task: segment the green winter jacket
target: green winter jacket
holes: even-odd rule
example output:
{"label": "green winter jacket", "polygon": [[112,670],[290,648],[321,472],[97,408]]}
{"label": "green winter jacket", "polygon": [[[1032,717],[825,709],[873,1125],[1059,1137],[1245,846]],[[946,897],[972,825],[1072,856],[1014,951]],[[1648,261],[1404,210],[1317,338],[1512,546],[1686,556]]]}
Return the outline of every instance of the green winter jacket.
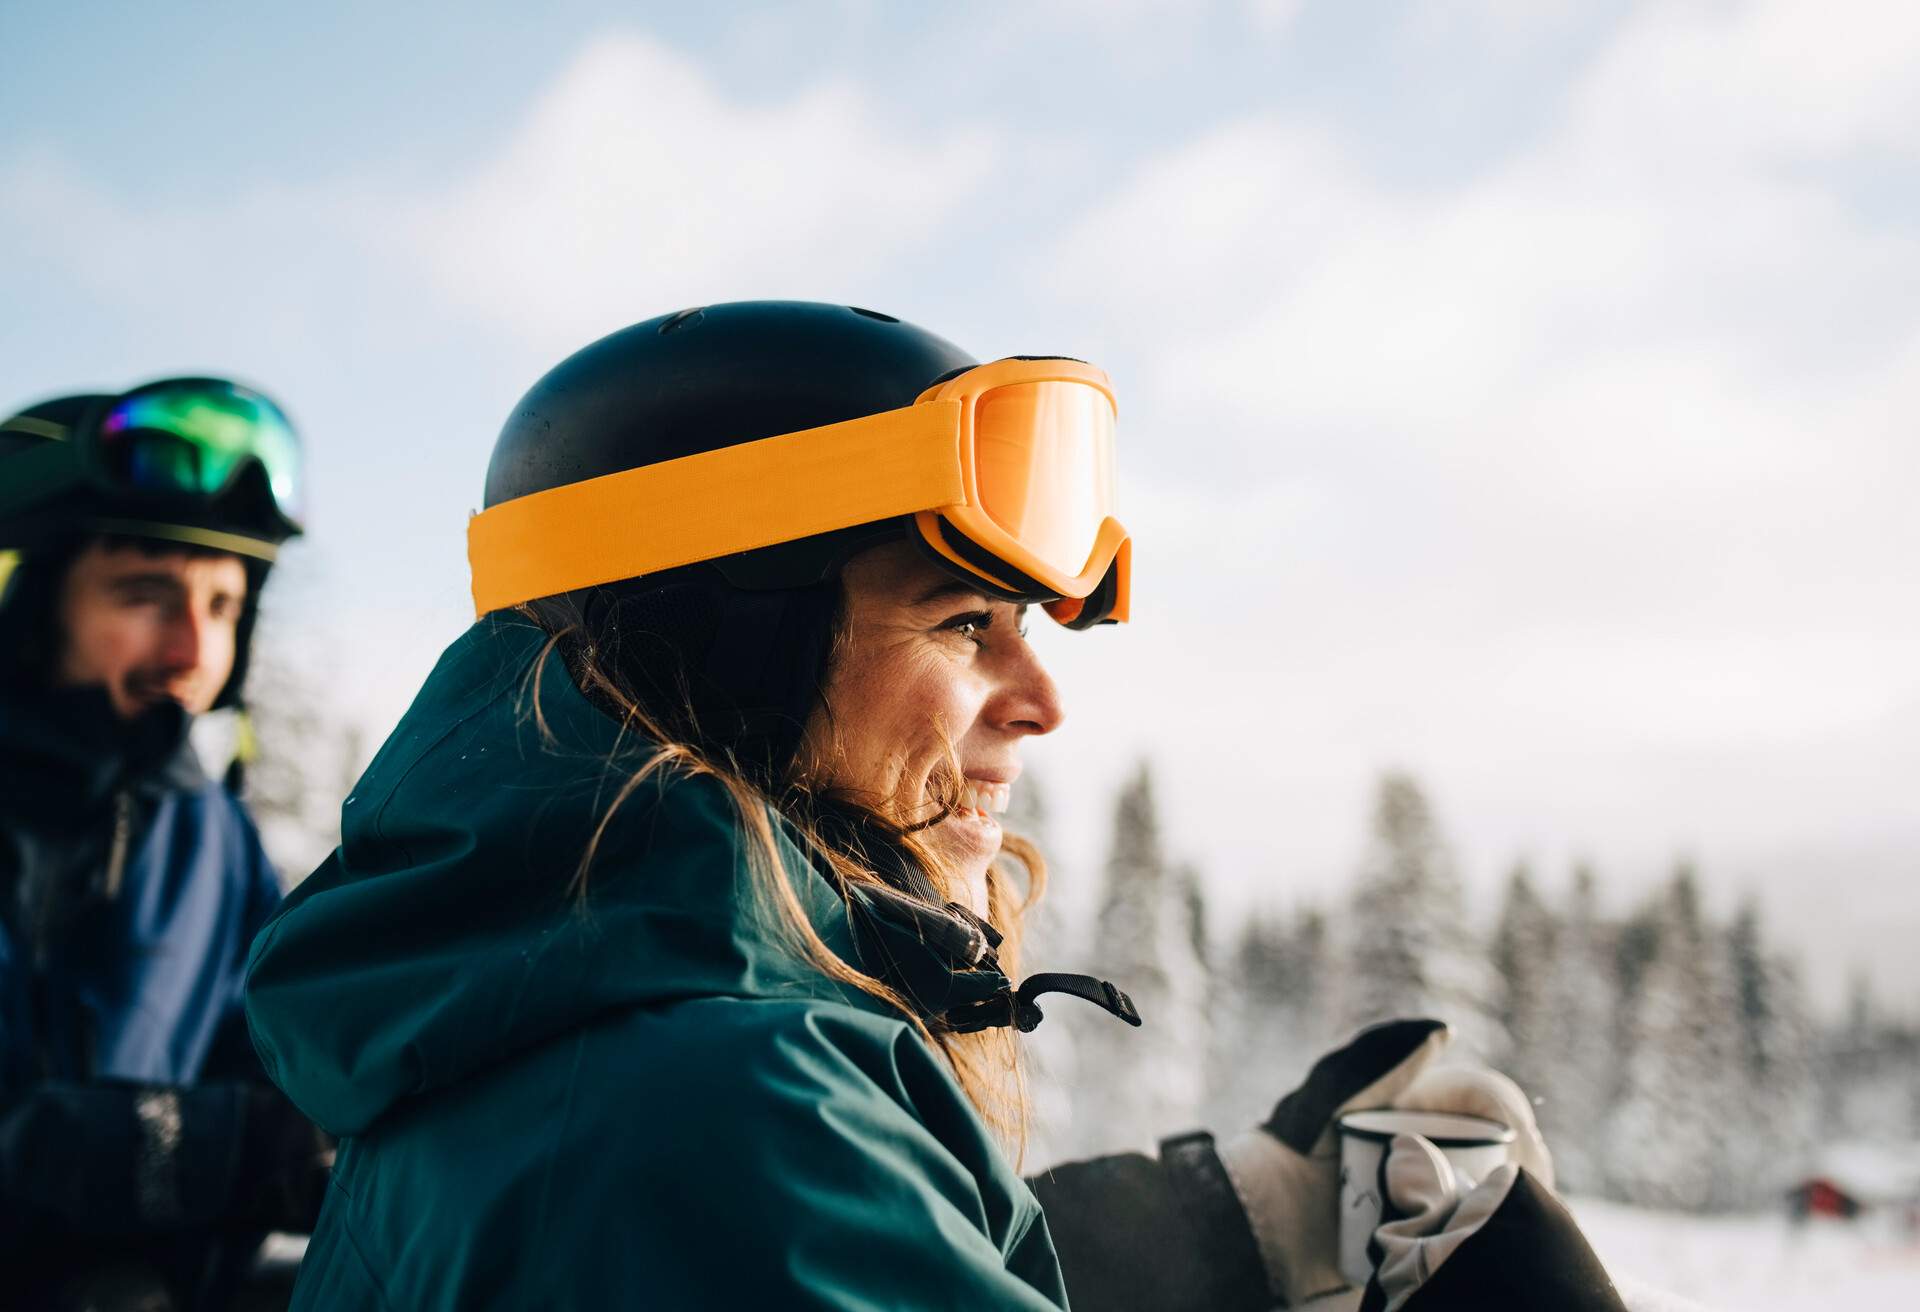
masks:
{"label": "green winter jacket", "polygon": [[[896,1012],[796,961],[759,905],[731,804],[711,780],[679,778],[644,787],[620,808],[601,840],[584,911],[566,890],[579,857],[622,779],[635,745],[577,692],[557,656],[540,657],[544,634],[515,620],[486,620],[453,644],[344,807],[343,846],[294,893],[254,944],[246,998],[255,1041],[272,1077],[310,1117],[342,1138],[330,1199],[314,1234],[294,1304],[301,1309],[598,1308],[1046,1309],[1066,1306],[1060,1268],[1041,1212],[938,1056]],[[792,886],[817,930],[842,957],[861,959],[846,903],[790,844],[783,854]]]}

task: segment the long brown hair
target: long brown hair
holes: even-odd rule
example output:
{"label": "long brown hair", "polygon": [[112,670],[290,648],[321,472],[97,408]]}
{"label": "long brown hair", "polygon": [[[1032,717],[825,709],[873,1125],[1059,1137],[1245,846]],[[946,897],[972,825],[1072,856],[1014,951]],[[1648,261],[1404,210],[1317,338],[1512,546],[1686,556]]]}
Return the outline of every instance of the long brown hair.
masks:
{"label": "long brown hair", "polygon": [[[733,807],[756,891],[773,912],[775,931],[794,955],[830,979],[878,999],[895,1010],[945,1059],[964,1093],[1018,1165],[1024,1154],[1029,1126],[1029,1108],[1018,1034],[1010,1026],[962,1034],[923,1014],[895,989],[840,957],[822,939],[802,906],[783,862],[774,816],[841,888],[877,884],[914,895],[880,872],[904,859],[939,900],[924,899],[931,908],[967,897],[962,881],[921,836],[962,802],[963,776],[950,744],[933,815],[915,820],[891,814],[885,800],[859,797],[789,775],[773,786],[756,779],[725,746],[701,741],[689,706],[649,707],[607,653],[577,602],[552,597],[517,608],[550,636],[524,690],[523,703],[545,738],[552,739],[540,710],[540,681],[548,654],[558,649],[580,692],[618,723],[621,741],[633,739],[631,750],[617,748],[608,763],[620,777],[573,871],[569,890],[585,907],[595,855],[617,811],[650,780],[667,775],[711,778],[724,789]],[[987,876],[987,920],[1002,936],[996,958],[1011,980],[1019,978],[1022,921],[1046,888],[1047,864],[1033,842],[1009,832]],[[842,619],[835,619],[829,664],[847,639]]]}

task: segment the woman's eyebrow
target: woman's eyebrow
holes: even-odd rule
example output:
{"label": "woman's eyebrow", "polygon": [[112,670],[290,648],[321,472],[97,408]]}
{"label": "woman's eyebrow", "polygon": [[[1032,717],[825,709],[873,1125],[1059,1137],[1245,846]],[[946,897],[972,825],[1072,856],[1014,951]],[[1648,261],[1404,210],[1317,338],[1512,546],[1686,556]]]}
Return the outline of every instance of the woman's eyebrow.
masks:
{"label": "woman's eyebrow", "polygon": [[935,585],[913,600],[910,605],[917,608],[929,605],[935,602],[957,597],[974,598],[985,602],[990,600],[984,592],[958,579],[949,579]]}

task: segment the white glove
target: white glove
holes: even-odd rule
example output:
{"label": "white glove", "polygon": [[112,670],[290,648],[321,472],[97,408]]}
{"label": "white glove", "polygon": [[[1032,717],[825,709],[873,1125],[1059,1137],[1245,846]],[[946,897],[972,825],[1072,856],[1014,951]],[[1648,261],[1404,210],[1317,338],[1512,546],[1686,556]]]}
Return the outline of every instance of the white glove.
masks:
{"label": "white glove", "polygon": [[[1515,1159],[1550,1187],[1553,1167],[1526,1097],[1510,1079],[1480,1068],[1432,1066],[1452,1040],[1447,1026],[1432,1020],[1399,1020],[1368,1028],[1345,1047],[1321,1059],[1301,1087],[1283,1099],[1265,1124],[1218,1145],[1219,1155],[1247,1215],[1276,1299],[1290,1308],[1349,1288],[1338,1268],[1339,1168],[1338,1117],[1352,1110],[1386,1107],[1473,1115],[1507,1124],[1515,1130]],[[1352,1300],[1329,1299],[1330,1308]]]}

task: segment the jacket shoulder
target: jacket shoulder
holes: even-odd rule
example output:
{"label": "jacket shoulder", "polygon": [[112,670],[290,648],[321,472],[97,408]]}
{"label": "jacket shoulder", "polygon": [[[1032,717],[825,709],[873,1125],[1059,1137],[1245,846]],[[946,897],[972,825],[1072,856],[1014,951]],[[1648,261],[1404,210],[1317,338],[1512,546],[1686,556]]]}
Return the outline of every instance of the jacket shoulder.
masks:
{"label": "jacket shoulder", "polygon": [[[595,1152],[605,1128],[636,1102],[684,1108],[678,1123],[662,1123],[661,1132],[625,1136],[616,1149],[628,1168],[680,1178],[688,1192],[733,1198],[736,1209],[776,1211],[792,1180],[869,1177],[961,1212],[983,1233],[1010,1225],[1014,1194],[1030,1203],[1030,1195],[1005,1166],[999,1147],[943,1061],[906,1021],[824,994],[790,999],[708,998],[635,1011],[583,1036],[579,1075],[561,1154]],[[702,1170],[719,1152],[725,1172]],[[995,1215],[994,1193],[1007,1193]]]}
{"label": "jacket shoulder", "polygon": [[[397,1306],[461,1306],[458,1290],[565,1305],[607,1305],[639,1286],[661,1307],[781,1306],[1052,1307],[1061,1302],[1051,1256],[1035,1203],[938,1057],[908,1024],[830,999],[703,998],[616,1015],[430,1100],[346,1145],[336,1177],[343,1195],[322,1227],[349,1224],[357,1240],[332,1247],[366,1265]],[[421,1216],[443,1234],[420,1236]]]}

